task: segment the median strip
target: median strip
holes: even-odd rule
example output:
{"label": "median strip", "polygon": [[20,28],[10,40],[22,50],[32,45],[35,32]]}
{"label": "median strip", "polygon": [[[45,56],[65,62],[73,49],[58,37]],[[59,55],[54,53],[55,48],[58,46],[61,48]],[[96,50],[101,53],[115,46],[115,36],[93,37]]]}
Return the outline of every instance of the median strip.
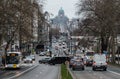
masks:
{"label": "median strip", "polygon": [[69,71],[68,70],[66,65],[62,64],[61,67],[61,79],[73,79]]}

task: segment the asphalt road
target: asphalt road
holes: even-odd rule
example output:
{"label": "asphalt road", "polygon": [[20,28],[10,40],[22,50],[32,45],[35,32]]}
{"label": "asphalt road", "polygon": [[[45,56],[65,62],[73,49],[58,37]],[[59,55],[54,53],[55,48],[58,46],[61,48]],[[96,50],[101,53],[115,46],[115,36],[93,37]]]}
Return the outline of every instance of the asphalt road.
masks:
{"label": "asphalt road", "polygon": [[41,64],[39,66],[32,70],[22,75],[17,78],[14,79],[58,79],[59,73],[59,66],[57,65],[53,66],[49,65]]}
{"label": "asphalt road", "polygon": [[16,75],[34,66],[33,64],[28,64],[23,66],[19,69],[11,69],[7,70],[9,69],[5,70],[1,70],[0,73],[0,79],[6,79]]}
{"label": "asphalt road", "polygon": [[119,72],[120,70],[119,67],[117,71],[115,67],[110,68],[112,67],[109,67],[107,71],[102,71],[100,70],[96,71],[92,71],[92,68],[90,67],[86,67],[84,71],[72,71],[72,72],[74,75],[76,79],[120,79],[120,73]]}
{"label": "asphalt road", "polygon": [[[36,62],[35,60],[34,65],[39,65],[37,67],[19,76],[15,78],[12,79],[58,79],[59,75],[59,71],[60,67],[59,65],[52,65],[44,64],[40,64],[38,63],[39,59],[45,58],[45,56],[40,56],[36,55]],[[24,72],[24,71],[23,70],[23,72]],[[17,75],[17,74],[16,73],[16,75]]]}
{"label": "asphalt road", "polygon": [[53,65],[55,66],[46,64],[40,64],[38,63],[39,59],[46,57],[44,56],[40,56],[36,55],[35,58],[36,56],[36,61],[35,59],[34,63],[23,63],[21,68],[20,69],[16,69],[4,70],[0,70],[0,79],[58,79],[59,74],[59,70],[60,66],[58,65]]}

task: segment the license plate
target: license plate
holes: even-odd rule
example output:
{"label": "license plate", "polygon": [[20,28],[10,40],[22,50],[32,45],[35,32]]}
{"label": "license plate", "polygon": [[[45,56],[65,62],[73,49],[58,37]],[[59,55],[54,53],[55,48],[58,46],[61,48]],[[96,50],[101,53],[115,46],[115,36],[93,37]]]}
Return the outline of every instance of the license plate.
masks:
{"label": "license plate", "polygon": [[97,67],[101,67],[99,64]]}
{"label": "license plate", "polygon": [[16,68],[18,66],[15,64],[13,64],[13,68]]}

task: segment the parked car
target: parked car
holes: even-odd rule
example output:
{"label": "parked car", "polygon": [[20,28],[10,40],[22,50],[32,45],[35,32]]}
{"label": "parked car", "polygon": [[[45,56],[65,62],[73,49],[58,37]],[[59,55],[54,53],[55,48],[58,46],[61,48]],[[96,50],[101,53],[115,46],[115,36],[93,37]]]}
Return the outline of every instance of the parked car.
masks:
{"label": "parked car", "polygon": [[31,57],[34,62],[35,60],[35,55],[30,55],[30,57]]}
{"label": "parked car", "polygon": [[40,62],[38,63],[43,64],[41,63],[45,64],[47,63],[52,59],[50,58],[44,58],[38,61]]}
{"label": "parked car", "polygon": [[24,63],[32,63],[33,61],[31,57],[30,56],[26,56],[28,57],[25,57],[24,61],[23,59]]}
{"label": "parked car", "polygon": [[81,60],[75,60],[72,66],[72,70],[80,69],[83,70],[85,69],[84,64],[85,63]]}
{"label": "parked car", "polygon": [[49,64],[55,65],[56,64],[60,64],[64,63],[64,65],[66,61],[70,61],[70,58],[66,56],[63,56],[59,57],[52,57],[50,61],[49,60]]}
{"label": "parked car", "polygon": [[104,54],[95,54],[93,58],[93,63],[92,70],[101,69],[103,69],[105,72],[107,69],[107,68],[106,55]]}

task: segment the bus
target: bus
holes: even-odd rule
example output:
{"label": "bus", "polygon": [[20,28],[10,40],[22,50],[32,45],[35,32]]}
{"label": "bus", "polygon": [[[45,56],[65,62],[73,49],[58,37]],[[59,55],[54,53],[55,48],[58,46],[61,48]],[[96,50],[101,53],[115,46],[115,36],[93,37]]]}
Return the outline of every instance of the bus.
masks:
{"label": "bus", "polygon": [[21,52],[7,52],[6,59],[5,68],[20,68],[21,64],[22,57]]}

